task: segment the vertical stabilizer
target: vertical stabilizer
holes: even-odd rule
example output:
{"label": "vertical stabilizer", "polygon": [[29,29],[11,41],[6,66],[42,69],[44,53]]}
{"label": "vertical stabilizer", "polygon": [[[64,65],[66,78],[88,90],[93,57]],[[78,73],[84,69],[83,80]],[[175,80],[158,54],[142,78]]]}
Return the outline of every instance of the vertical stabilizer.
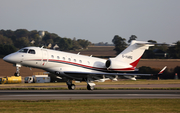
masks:
{"label": "vertical stabilizer", "polygon": [[145,50],[149,48],[150,46],[154,46],[155,45],[149,42],[146,42],[133,40],[129,46],[130,47],[128,47],[118,55],[115,57],[115,59],[122,62],[127,63],[133,66],[133,67],[137,67],[136,66],[138,63]]}

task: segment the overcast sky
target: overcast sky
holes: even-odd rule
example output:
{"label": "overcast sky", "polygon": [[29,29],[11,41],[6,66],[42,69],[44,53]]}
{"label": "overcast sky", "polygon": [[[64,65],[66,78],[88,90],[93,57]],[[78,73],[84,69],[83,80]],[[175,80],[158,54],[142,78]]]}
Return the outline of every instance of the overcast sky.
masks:
{"label": "overcast sky", "polygon": [[148,40],[155,40],[160,43],[163,42],[170,43],[177,42],[180,38],[180,0],[0,0],[0,29],[8,30],[9,29],[14,30],[18,29],[37,30],[42,30],[47,31],[51,33],[55,33],[62,37],[81,39],[85,39],[95,43],[101,42],[105,42],[112,43],[112,40],[115,35],[118,35],[128,40],[131,35],[135,35],[139,38],[137,40],[147,41]]}

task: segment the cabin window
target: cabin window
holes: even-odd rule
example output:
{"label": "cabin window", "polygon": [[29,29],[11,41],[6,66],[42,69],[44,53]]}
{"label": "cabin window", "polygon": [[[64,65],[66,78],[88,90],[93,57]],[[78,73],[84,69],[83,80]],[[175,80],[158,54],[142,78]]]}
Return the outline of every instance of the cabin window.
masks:
{"label": "cabin window", "polygon": [[54,55],[51,55],[51,58],[54,58]]}
{"label": "cabin window", "polygon": [[90,62],[88,60],[88,65],[90,65]]}
{"label": "cabin window", "polygon": [[26,53],[27,53],[28,49],[23,49],[19,50],[19,52]]}
{"label": "cabin window", "polygon": [[74,59],[74,62],[76,62],[76,59]]}
{"label": "cabin window", "polygon": [[68,58],[69,61],[71,61],[71,58]]}
{"label": "cabin window", "polygon": [[82,60],[79,60],[79,63],[82,63]]}
{"label": "cabin window", "polygon": [[63,57],[63,60],[65,60],[65,57]]}
{"label": "cabin window", "polygon": [[60,59],[59,55],[58,57],[57,55],[57,59]]}
{"label": "cabin window", "polygon": [[35,50],[30,49],[28,52],[28,53],[33,54],[35,54]]}

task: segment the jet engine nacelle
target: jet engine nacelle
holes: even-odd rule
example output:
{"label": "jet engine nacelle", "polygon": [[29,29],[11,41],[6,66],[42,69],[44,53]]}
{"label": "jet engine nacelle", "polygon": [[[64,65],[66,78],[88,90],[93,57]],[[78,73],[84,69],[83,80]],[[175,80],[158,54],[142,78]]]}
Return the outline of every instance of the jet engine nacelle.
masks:
{"label": "jet engine nacelle", "polygon": [[132,65],[130,65],[121,61],[116,60],[118,59],[113,58],[109,58],[106,62],[105,64],[106,68],[112,70],[110,69],[114,70],[118,70],[117,71],[122,69],[123,70],[124,69],[128,69],[133,68]]}

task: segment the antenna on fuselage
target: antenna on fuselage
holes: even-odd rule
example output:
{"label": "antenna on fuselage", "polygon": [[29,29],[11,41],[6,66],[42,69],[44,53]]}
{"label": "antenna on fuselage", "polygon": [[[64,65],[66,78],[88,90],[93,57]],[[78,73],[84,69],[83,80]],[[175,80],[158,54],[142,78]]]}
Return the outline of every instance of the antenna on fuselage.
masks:
{"label": "antenna on fuselage", "polygon": [[41,47],[41,48],[42,49],[44,46]]}
{"label": "antenna on fuselage", "polygon": [[79,55],[81,53],[79,52],[76,54]]}

